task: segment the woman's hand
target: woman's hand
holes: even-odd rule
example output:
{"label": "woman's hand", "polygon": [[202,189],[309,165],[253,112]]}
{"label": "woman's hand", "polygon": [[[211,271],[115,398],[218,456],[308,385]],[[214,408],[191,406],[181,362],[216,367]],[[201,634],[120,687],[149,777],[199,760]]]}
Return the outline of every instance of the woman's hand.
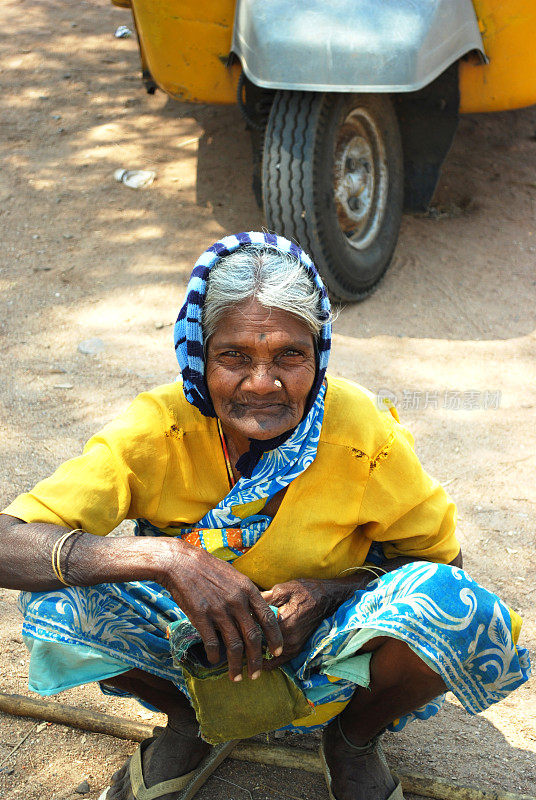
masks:
{"label": "woman's hand", "polygon": [[[323,579],[297,579],[276,585],[270,590],[260,593],[267,603],[278,608],[278,622],[283,638],[283,651],[280,657],[263,662],[264,669],[272,669],[292,659],[302,651],[308,639],[324,619],[332,615],[336,609],[357,591],[365,589],[369,583],[377,577],[374,570],[366,567],[361,572],[358,567],[355,573],[343,578]],[[401,557],[386,561],[378,571],[380,575],[393,571],[409,563],[413,563],[416,559]],[[461,550],[457,557],[449,563],[453,566],[462,567]]]}
{"label": "woman's hand", "polygon": [[274,613],[251,580],[237,571],[229,564],[204,551],[177,539],[169,540],[169,559],[158,581],[167,589],[201,635],[209,661],[214,664],[220,660],[220,635],[226,647],[230,679],[236,681],[242,679],[243,656],[246,655],[249,677],[254,679],[259,676],[263,665],[262,648],[263,633],[270,650],[275,657],[282,653],[283,638]]}
{"label": "woman's hand", "polygon": [[303,648],[304,644],[325,617],[329,615],[327,598],[322,586],[323,580],[297,579],[274,586],[271,590],[262,592],[262,596],[269,605],[277,606],[279,610],[277,618],[283,638],[283,651],[280,657],[265,662],[263,666],[267,669],[271,669],[295,657]]}
{"label": "woman's hand", "polygon": [[352,576],[351,580],[346,578],[329,580],[313,579],[298,579],[275,585],[271,590],[262,592],[262,596],[267,603],[279,608],[277,620],[283,637],[283,651],[281,656],[264,662],[264,668],[271,669],[290,660],[300,653],[308,639],[323,620],[330,615],[359,588],[364,588],[367,578]]}

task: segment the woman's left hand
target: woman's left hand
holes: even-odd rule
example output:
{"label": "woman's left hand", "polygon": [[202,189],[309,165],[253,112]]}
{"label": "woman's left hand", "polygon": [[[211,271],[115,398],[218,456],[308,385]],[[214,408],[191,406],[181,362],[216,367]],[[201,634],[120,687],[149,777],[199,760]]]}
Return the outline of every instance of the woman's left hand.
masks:
{"label": "woman's left hand", "polygon": [[331,615],[356,589],[364,587],[356,584],[355,577],[353,582],[343,579],[324,580],[316,579],[298,579],[275,585],[271,590],[261,592],[264,599],[269,605],[276,606],[279,610],[277,618],[283,638],[283,655],[264,662],[264,669],[271,669],[290,660],[300,653],[308,639],[324,618]]}

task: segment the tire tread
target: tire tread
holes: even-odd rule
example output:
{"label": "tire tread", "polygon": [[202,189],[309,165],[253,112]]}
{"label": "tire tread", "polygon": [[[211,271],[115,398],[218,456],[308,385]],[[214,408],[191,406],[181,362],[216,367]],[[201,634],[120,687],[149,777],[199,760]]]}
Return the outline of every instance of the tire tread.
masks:
{"label": "tire tread", "polygon": [[372,283],[359,288],[347,278],[326,244],[324,199],[314,178],[321,173],[323,154],[319,143],[340,96],[334,94],[294,91],[278,91],[275,97],[266,129],[263,164],[263,203],[268,227],[276,232],[296,241],[314,260],[332,296],[340,301],[361,300],[373,292],[389,266],[394,249],[386,256],[381,272]]}

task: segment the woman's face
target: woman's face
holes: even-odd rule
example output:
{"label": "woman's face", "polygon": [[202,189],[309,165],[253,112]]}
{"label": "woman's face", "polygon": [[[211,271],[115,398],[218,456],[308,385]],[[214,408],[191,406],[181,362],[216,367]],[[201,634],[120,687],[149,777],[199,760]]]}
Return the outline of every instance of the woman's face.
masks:
{"label": "woman's face", "polygon": [[296,426],[302,419],[307,398],[314,382],[316,367],[313,336],[304,323],[292,314],[276,309],[267,309],[253,299],[238,304],[222,319],[208,343],[206,363],[206,380],[215,410],[225,432],[241,452],[247,451],[249,438],[264,440],[275,437]]}

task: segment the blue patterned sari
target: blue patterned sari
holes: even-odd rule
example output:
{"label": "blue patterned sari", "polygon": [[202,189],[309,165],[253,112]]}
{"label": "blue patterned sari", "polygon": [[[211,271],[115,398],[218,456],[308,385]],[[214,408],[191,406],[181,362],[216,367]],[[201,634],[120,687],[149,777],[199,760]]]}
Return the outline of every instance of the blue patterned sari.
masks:
{"label": "blue patterned sari", "polygon": [[[343,709],[358,685],[369,686],[369,655],[356,652],[370,639],[383,634],[404,641],[439,675],[469,713],[476,713],[499,701],[527,680],[531,672],[527,650],[516,646],[520,619],[495,595],[479,585],[463,570],[440,564],[414,562],[372,581],[365,590],[358,591],[318,627],[299,655],[290,662],[297,684],[315,706],[315,713],[287,727],[301,732],[321,728]],[[188,694],[180,667],[174,666],[166,631],[171,623],[187,618],[166,590],[152,582],[131,582],[21,594],[20,606],[24,616],[23,634],[32,652],[29,689],[49,695],[92,680],[102,680],[136,667],[172,682],[182,691]],[[445,698],[440,698],[390,724],[390,730],[400,730],[412,719],[426,719],[436,714]]]}

